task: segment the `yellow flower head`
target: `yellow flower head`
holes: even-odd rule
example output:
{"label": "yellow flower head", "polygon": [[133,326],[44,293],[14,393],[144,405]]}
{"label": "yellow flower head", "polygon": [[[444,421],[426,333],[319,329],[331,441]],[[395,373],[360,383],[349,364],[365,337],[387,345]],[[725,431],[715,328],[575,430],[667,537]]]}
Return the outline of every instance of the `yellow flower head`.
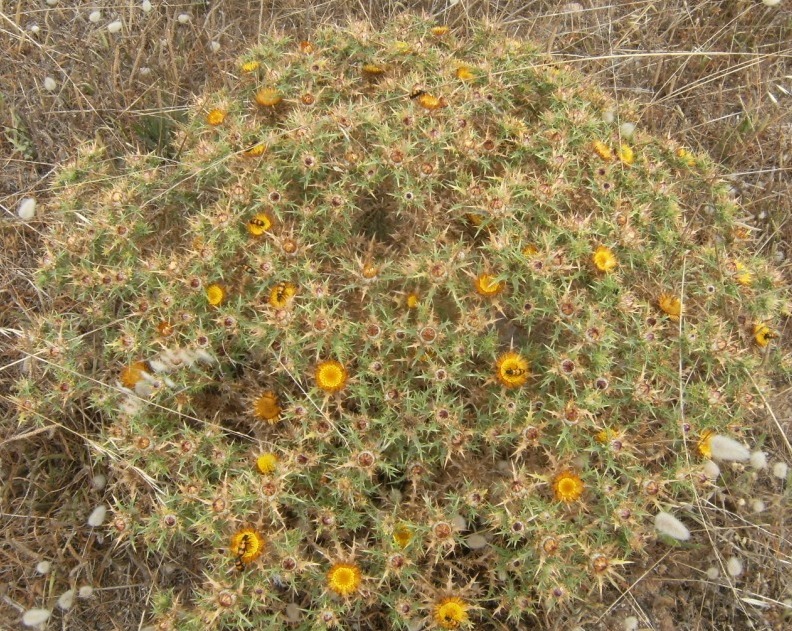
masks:
{"label": "yellow flower head", "polygon": [[213,109],[207,114],[206,121],[208,125],[215,126],[221,125],[224,121],[227,115],[225,111],[221,109]]}
{"label": "yellow flower head", "polygon": [[556,500],[566,503],[570,503],[579,499],[583,492],[584,488],[584,483],[580,477],[570,470],[566,470],[558,474],[555,478],[553,484],[554,495]]}
{"label": "yellow flower head", "polygon": [[149,372],[147,362],[143,361],[137,361],[122,370],[119,378],[123,385],[128,388],[134,388],[145,376]]}
{"label": "yellow flower head", "polygon": [[257,104],[263,107],[276,107],[282,100],[282,94],[275,88],[269,87],[267,88],[263,88],[257,91],[255,96],[255,100]]}
{"label": "yellow flower head", "polygon": [[773,339],[778,335],[766,325],[762,323],[756,323],[754,326],[754,339],[757,345],[763,348],[767,346],[772,338]]}
{"label": "yellow flower head", "polygon": [[432,35],[437,37],[441,37],[445,35],[449,32],[449,26],[435,26],[430,29]]}
{"label": "yellow flower head", "polygon": [[400,548],[404,548],[413,540],[413,532],[406,524],[400,524],[393,530],[393,540]]}
{"label": "yellow flower head", "polygon": [[243,156],[248,158],[252,158],[259,157],[264,154],[267,148],[266,144],[262,143],[258,143],[251,146],[247,149],[243,151]]}
{"label": "yellow flower head", "polygon": [[244,570],[244,565],[255,561],[262,554],[265,544],[265,538],[255,530],[251,528],[245,528],[235,532],[231,539],[230,551],[237,561],[237,567]]}
{"label": "yellow flower head", "polygon": [[367,63],[362,66],[362,71],[365,76],[371,78],[375,78],[380,76],[385,73],[385,68],[379,65],[372,63]]}
{"label": "yellow flower head", "polygon": [[406,298],[406,305],[409,309],[413,309],[417,308],[420,302],[420,295],[416,292],[410,292]]}
{"label": "yellow flower head", "polygon": [[634,163],[635,159],[635,155],[633,149],[629,145],[625,144],[621,144],[617,154],[619,159],[625,164],[630,165]]}
{"label": "yellow flower head", "polygon": [[499,357],[496,363],[496,377],[503,385],[509,388],[514,388],[522,386],[526,383],[530,372],[529,362],[519,354],[514,352],[507,352]]}
{"label": "yellow flower head", "polygon": [[455,74],[458,79],[464,82],[468,82],[475,79],[475,75],[470,67],[465,65],[462,65],[456,68]]}
{"label": "yellow flower head", "polygon": [[437,625],[444,629],[457,629],[462,624],[468,620],[467,610],[469,609],[469,605],[463,600],[457,597],[447,597],[437,602],[434,608],[433,617]]}
{"label": "yellow flower head", "polygon": [[597,140],[592,145],[594,152],[601,158],[605,160],[610,160],[613,156],[611,149],[607,145],[601,141]]}
{"label": "yellow flower head", "polygon": [[266,213],[258,213],[247,221],[246,227],[249,234],[255,237],[259,237],[272,228],[273,222],[270,216]]}
{"label": "yellow flower head", "polygon": [[504,282],[496,280],[496,276],[489,274],[481,274],[476,278],[474,282],[476,290],[480,295],[487,297],[492,297],[502,292],[505,286]]}
{"label": "yellow flower head", "polygon": [[226,300],[226,291],[220,284],[212,283],[206,289],[206,296],[210,305],[215,306],[219,306]]}
{"label": "yellow flower head", "polygon": [[744,264],[739,261],[735,261],[734,264],[735,276],[737,283],[743,286],[750,286],[753,282],[753,274],[748,270]]}
{"label": "yellow flower head", "polygon": [[447,103],[443,97],[436,97],[428,93],[423,93],[417,96],[417,101],[422,108],[429,110],[435,110],[441,108],[446,107]]}
{"label": "yellow flower head", "polygon": [[393,49],[396,54],[400,54],[404,55],[412,52],[412,48],[408,42],[402,41],[394,41]]}
{"label": "yellow flower head", "polygon": [[267,475],[273,473],[277,468],[279,460],[276,454],[269,452],[261,455],[256,459],[256,470],[263,475]]}
{"label": "yellow flower head", "polygon": [[322,390],[329,393],[333,393],[338,392],[344,388],[348,377],[347,371],[340,362],[333,360],[327,360],[319,363],[316,368],[315,375],[317,386]]}
{"label": "yellow flower head", "polygon": [[286,307],[297,293],[297,286],[289,282],[282,282],[275,285],[270,293],[269,303],[272,307],[280,309]]}
{"label": "yellow flower head", "polygon": [[710,443],[712,438],[716,433],[712,430],[705,430],[700,436],[697,446],[699,453],[704,457],[708,459],[712,457],[711,447]]}
{"label": "yellow flower head", "polygon": [[359,588],[361,581],[361,573],[360,569],[357,565],[345,563],[337,563],[327,572],[327,583],[329,588],[336,593],[342,596],[348,596],[355,592]]}
{"label": "yellow flower head", "polygon": [[266,422],[270,424],[275,424],[279,420],[281,409],[276,393],[272,391],[265,391],[254,401],[253,408],[253,415],[258,419]]}
{"label": "yellow flower head", "polygon": [[523,248],[522,252],[523,256],[530,257],[534,256],[534,255],[538,254],[539,250],[536,246],[532,244],[528,244]]}
{"label": "yellow flower head", "polygon": [[255,60],[254,60],[243,63],[241,66],[241,70],[246,73],[250,73],[255,71],[260,67],[260,63]]}
{"label": "yellow flower head", "polygon": [[314,52],[314,46],[310,41],[304,40],[299,43],[299,49],[301,53],[305,54],[309,54]]}
{"label": "yellow flower head", "polygon": [[664,293],[658,297],[658,305],[660,309],[670,317],[674,321],[678,320],[682,312],[682,305],[680,300],[675,295]]}
{"label": "yellow flower head", "polygon": [[598,270],[606,273],[610,272],[617,267],[618,263],[615,255],[610,249],[601,245],[596,248],[592,257],[593,263]]}

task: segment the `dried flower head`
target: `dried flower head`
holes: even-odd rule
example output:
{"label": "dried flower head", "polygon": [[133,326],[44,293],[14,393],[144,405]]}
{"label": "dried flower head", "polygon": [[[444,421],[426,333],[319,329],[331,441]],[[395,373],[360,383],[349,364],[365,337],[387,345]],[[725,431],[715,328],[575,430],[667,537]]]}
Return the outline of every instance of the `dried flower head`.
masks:
{"label": "dried flower head", "polygon": [[253,415],[258,419],[266,422],[270,424],[274,424],[280,419],[281,408],[276,393],[272,391],[265,391],[254,401],[253,408]]}

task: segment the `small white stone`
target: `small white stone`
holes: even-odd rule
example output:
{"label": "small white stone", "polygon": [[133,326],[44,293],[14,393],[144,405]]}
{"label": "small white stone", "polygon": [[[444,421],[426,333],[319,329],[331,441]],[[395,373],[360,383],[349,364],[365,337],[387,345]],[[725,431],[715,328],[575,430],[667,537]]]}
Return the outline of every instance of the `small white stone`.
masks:
{"label": "small white stone", "polygon": [[50,92],[55,91],[57,87],[57,83],[54,78],[50,77],[45,77],[43,84],[44,89]]}
{"label": "small white stone", "polygon": [[467,524],[465,518],[459,514],[455,514],[452,519],[451,522],[455,529],[460,530],[467,530]]}
{"label": "small white stone", "polygon": [[752,511],[755,513],[759,513],[763,512],[766,508],[765,502],[760,499],[754,499],[751,504]]}
{"label": "small white stone", "polygon": [[34,218],[36,209],[37,201],[33,198],[28,197],[22,199],[19,204],[17,211],[18,217],[24,221],[29,221]]}
{"label": "small white stone", "polygon": [[614,122],[615,120],[615,112],[611,110],[607,110],[602,113],[602,120],[606,123],[610,124]]}
{"label": "small white stone", "polygon": [[31,33],[37,34],[40,32],[40,28],[37,24],[33,24],[28,27]]}
{"label": "small white stone", "polygon": [[50,610],[35,608],[26,611],[21,619],[24,626],[31,627],[35,627],[42,624],[48,620],[51,614]]}
{"label": "small white stone", "polygon": [[639,623],[638,618],[634,616],[629,616],[624,619],[624,631],[637,631]]}
{"label": "small white stone", "polygon": [[94,527],[98,527],[102,525],[106,517],[107,509],[105,505],[96,506],[88,518],[87,522],[89,526]]}
{"label": "small white stone", "polygon": [[119,20],[115,20],[107,25],[107,29],[112,35],[121,31],[123,27],[123,23]]}
{"label": "small white stone", "polygon": [[40,574],[45,575],[49,573],[51,569],[51,562],[44,560],[37,563],[36,567],[36,571]]}
{"label": "small white stone", "polygon": [[743,573],[744,567],[742,560],[736,557],[732,556],[727,560],[726,565],[726,569],[729,575],[733,577],[738,577]]}
{"label": "small white stone", "polygon": [[90,22],[95,24],[99,22],[100,22],[102,16],[101,11],[97,10],[94,10],[89,14],[88,19]]}
{"label": "small white stone", "polygon": [[770,7],[774,7],[780,4],[781,0],[762,0],[763,4],[766,6]]}
{"label": "small white stone", "polygon": [[633,136],[636,128],[636,124],[628,122],[623,122],[619,128],[621,137],[625,139],[630,138]]}
{"label": "small white stone", "polygon": [[148,0],[143,0],[142,5],[141,3],[141,8],[145,13],[149,13],[152,9],[152,3]]}
{"label": "small white stone", "polygon": [[774,464],[772,470],[773,475],[777,478],[782,480],[786,480],[788,473],[788,466],[784,461],[779,461]]}
{"label": "small white stone", "polygon": [[715,580],[719,577],[720,573],[718,568],[714,566],[711,567],[706,570],[706,574],[709,580]]}
{"label": "small white stone", "polygon": [[192,17],[188,14],[186,13],[182,13],[178,15],[177,19],[180,24],[186,24],[190,22],[191,18]]}
{"label": "small white stone", "polygon": [[94,588],[89,585],[84,585],[79,588],[78,593],[78,597],[82,599],[86,599],[91,597],[94,592]]}
{"label": "small white stone", "polygon": [[96,474],[92,479],[92,484],[93,488],[100,491],[104,489],[108,480],[104,474]]}
{"label": "small white stone", "polygon": [[58,599],[57,604],[60,609],[65,611],[69,609],[73,606],[75,598],[75,592],[72,588],[62,594]]}
{"label": "small white stone", "polygon": [[759,451],[751,452],[750,458],[750,462],[751,466],[755,469],[760,470],[767,468],[767,457],[766,452]]}
{"label": "small white stone", "polygon": [[220,50],[221,46],[219,42],[217,41],[212,41],[210,44],[210,48],[213,53],[216,53]]}
{"label": "small white stone", "polygon": [[300,607],[296,603],[292,602],[286,606],[285,613],[287,621],[294,623],[299,622],[301,615]]}
{"label": "small white stone", "polygon": [[704,461],[703,468],[704,474],[709,478],[713,480],[718,478],[720,474],[720,469],[718,465],[714,462],[710,460]]}
{"label": "small white stone", "polygon": [[473,533],[467,537],[466,541],[467,545],[470,549],[477,550],[482,549],[487,546],[488,543],[485,537],[477,533]]}

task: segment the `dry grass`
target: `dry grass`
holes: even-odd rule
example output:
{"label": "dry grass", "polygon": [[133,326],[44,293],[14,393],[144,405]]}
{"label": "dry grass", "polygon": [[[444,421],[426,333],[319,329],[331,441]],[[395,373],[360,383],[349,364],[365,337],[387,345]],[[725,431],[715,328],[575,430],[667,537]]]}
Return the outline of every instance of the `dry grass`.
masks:
{"label": "dry grass", "polygon": [[[99,136],[115,151],[162,148],[169,127],[196,93],[223,85],[234,56],[274,28],[305,36],[319,23],[344,23],[350,17],[380,24],[401,10],[422,11],[455,28],[463,29],[470,19],[484,16],[516,34],[534,39],[551,52],[594,75],[645,127],[715,156],[734,183],[755,232],[756,248],[782,259],[789,278],[792,236],[792,2],[768,9],[758,1],[657,1],[567,3],[514,0],[391,3],[371,0],[326,0],[308,8],[299,0],[157,3],[149,15],[136,3],[59,2],[53,9],[44,3],[0,1],[0,140],[2,149],[0,265],[0,392],[7,392],[25,357],[11,350],[15,336],[46,302],[46,288],[35,288],[27,275],[36,260],[39,232],[45,227],[46,213],[27,225],[14,218],[17,202],[26,194],[47,200],[48,174],[55,164],[69,158],[79,142]],[[97,420],[86,415],[52,423],[43,432],[17,425],[8,396],[0,395],[0,454],[3,478],[0,523],[4,538],[0,562],[0,619],[14,629],[23,610],[52,603],[66,588],[90,584],[98,589],[55,623],[70,629],[135,629],[146,625],[147,600],[152,583],[187,584],[196,579],[193,568],[170,560],[149,558],[129,547],[114,549],[110,539],[84,525],[93,506],[110,499],[90,483],[93,475],[113,469],[91,441]],[[792,585],[789,493],[771,476],[745,473],[743,486],[700,498],[701,525],[712,545],[669,553],[660,546],[650,556],[660,563],[630,566],[628,587],[544,623],[549,628],[621,629],[626,616],[636,616],[642,629],[784,629],[790,624]],[[767,394],[766,448],[773,458],[792,458],[787,437],[792,433],[792,395],[788,389]],[[725,573],[725,560],[734,554],[745,560],[746,573],[734,580]],[[767,510],[757,515],[745,508],[755,496],[766,500]],[[44,577],[35,572],[37,561],[51,560],[54,573]],[[117,18],[124,22],[121,34],[108,34],[106,25]],[[97,25],[88,21],[88,14],[98,7],[103,13]],[[43,87],[46,76],[57,82],[53,92]],[[176,16],[186,11],[192,19],[181,25]],[[706,576],[710,566],[719,569],[719,577]]]}

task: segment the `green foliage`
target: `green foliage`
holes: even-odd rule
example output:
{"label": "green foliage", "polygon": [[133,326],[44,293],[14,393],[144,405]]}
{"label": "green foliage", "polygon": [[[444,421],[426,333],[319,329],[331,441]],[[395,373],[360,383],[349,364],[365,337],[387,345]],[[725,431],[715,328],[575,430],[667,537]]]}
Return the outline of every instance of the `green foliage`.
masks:
{"label": "green foliage", "polygon": [[[194,582],[184,594],[155,586],[152,603],[161,628],[315,628],[358,619],[365,628],[405,628],[423,618],[436,627],[454,628],[442,612],[455,612],[460,627],[494,618],[520,625],[536,613],[622,585],[620,565],[648,551],[654,513],[690,500],[707,481],[698,443],[706,430],[753,442],[747,431],[772,367],[789,374],[789,359],[757,334],[762,323],[773,333],[790,310],[777,273],[768,262],[751,256],[737,206],[707,158],[639,132],[627,139],[601,115],[613,105],[596,88],[520,43],[482,26],[467,35],[435,34],[425,22],[409,16],[380,34],[360,28],[319,30],[309,44],[271,38],[244,57],[237,84],[226,93],[202,95],[185,126],[169,134],[171,162],[152,155],[130,155],[118,166],[92,145],[58,177],[58,202],[37,282],[53,300],[53,315],[32,326],[27,342],[42,361],[15,393],[24,419],[86,405],[101,419],[101,443],[117,466],[113,528],[118,539],[190,568]],[[229,549],[232,535],[245,526],[263,535],[263,550]],[[338,562],[359,567],[361,584],[330,580],[327,572]],[[255,460],[266,451],[278,455],[275,472],[259,474]],[[165,131],[145,124],[144,135],[159,142]]]}

